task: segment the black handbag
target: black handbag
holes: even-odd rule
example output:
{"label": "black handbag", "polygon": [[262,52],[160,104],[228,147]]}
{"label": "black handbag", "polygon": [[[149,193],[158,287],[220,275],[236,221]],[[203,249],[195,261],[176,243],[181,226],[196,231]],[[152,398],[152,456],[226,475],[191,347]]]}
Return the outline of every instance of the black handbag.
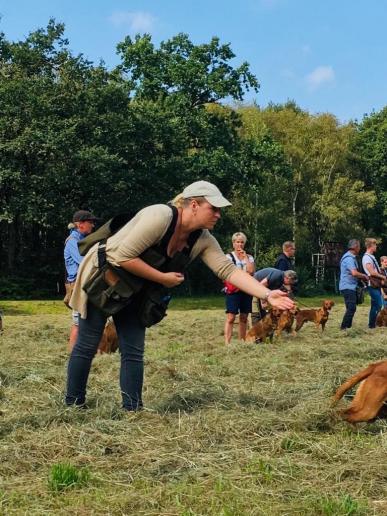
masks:
{"label": "black handbag", "polygon": [[363,284],[364,283],[359,283],[356,287],[355,291],[356,293],[356,304],[358,305],[363,304],[365,296],[365,292],[366,288]]}
{"label": "black handbag", "polygon": [[160,285],[154,284],[149,284],[142,289],[138,296],[135,296],[135,304],[140,323],[147,328],[159,323],[167,314],[168,306],[172,296],[166,288]]}

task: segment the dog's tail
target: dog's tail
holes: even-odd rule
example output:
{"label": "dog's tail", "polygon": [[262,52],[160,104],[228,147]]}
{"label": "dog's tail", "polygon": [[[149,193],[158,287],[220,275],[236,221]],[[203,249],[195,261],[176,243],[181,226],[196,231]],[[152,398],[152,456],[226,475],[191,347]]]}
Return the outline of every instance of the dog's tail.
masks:
{"label": "dog's tail", "polygon": [[339,401],[347,391],[361,381],[365,379],[372,374],[375,368],[376,363],[371,364],[365,369],[359,372],[350,378],[338,388],[332,400],[333,404]]}

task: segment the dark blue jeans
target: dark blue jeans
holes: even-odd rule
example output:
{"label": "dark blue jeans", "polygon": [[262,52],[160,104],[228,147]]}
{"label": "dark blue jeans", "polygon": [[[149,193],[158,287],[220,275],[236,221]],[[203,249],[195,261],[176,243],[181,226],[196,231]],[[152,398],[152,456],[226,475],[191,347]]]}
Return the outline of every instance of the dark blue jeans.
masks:
{"label": "dark blue jeans", "polygon": [[378,313],[383,307],[383,301],[381,291],[381,289],[379,288],[368,287],[367,290],[371,298],[371,306],[369,314],[369,328],[375,328],[376,324],[376,318]]}
{"label": "dark blue jeans", "polygon": [[354,315],[356,311],[356,291],[349,289],[345,289],[340,292],[344,297],[346,309],[341,325],[342,330],[349,328],[351,328]]}
{"label": "dark blue jeans", "polygon": [[[142,392],[144,368],[143,360],[145,336],[145,328],[141,326],[132,307],[128,305],[113,317],[116,326],[119,342],[119,348],[121,356],[120,383],[123,407],[128,410],[139,410],[142,406]],[[92,361],[97,351],[107,317],[99,310],[88,302],[86,319],[79,318],[79,332],[77,341],[69,358],[66,403],[68,405],[84,405],[86,397],[86,387]]]}

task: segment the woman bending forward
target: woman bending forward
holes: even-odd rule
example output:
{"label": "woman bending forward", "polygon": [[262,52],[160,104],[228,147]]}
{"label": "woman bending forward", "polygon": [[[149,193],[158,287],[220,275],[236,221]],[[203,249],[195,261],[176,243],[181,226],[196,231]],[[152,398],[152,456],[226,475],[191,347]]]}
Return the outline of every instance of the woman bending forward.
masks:
{"label": "woman bending forward", "polygon": [[[278,290],[271,291],[255,280],[250,274],[237,268],[224,254],[217,241],[210,232],[221,217],[221,209],[230,205],[215,185],[204,181],[198,181],[186,187],[182,193],[176,197],[172,203],[177,209],[177,218],[174,219],[171,207],[163,204],[153,205],[143,209],[116,233],[106,240],[106,258],[109,263],[148,281],[170,288],[180,285],[184,280],[184,274],[180,272],[164,272],[146,263],[140,256],[144,251],[160,243],[170,227],[173,220],[177,220],[166,246],[167,260],[172,259],[177,252],[186,253],[189,263],[198,257],[222,280],[229,281],[241,290],[252,296],[269,301],[272,306],[284,309],[293,308],[293,303],[284,292]],[[76,283],[70,305],[80,313],[78,338],[69,359],[66,404],[81,406],[85,404],[87,382],[92,361],[96,352],[105,324],[107,316],[89,302],[83,287],[98,268],[97,244],[92,247],[83,260],[79,269]],[[117,331],[121,356],[120,383],[123,408],[129,411],[139,410],[143,407],[142,396],[144,366],[143,357],[144,353],[145,329],[136,310],[136,303],[129,303],[113,316]],[[195,232],[196,242],[192,245],[192,237]]]}

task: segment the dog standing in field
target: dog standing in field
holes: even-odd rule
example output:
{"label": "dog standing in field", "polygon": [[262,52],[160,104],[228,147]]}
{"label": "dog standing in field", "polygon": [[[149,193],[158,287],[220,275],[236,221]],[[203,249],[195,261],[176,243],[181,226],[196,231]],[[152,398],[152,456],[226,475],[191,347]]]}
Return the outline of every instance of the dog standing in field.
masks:
{"label": "dog standing in field", "polygon": [[373,420],[381,411],[384,405],[387,401],[387,360],[383,361],[371,364],[365,369],[359,372],[347,380],[336,392],[333,398],[333,403],[338,402],[346,392],[358,383],[361,382],[356,394],[349,407],[341,413],[342,417],[351,423]]}
{"label": "dog standing in field", "polygon": [[298,312],[298,308],[295,308],[291,310],[285,310],[281,311],[277,324],[277,328],[275,332],[276,337],[280,337],[283,331],[285,331],[292,334],[294,337],[296,334],[295,330],[292,328],[295,317]]}
{"label": "dog standing in field", "polygon": [[109,319],[106,324],[104,330],[101,340],[98,347],[98,353],[102,354],[105,353],[114,353],[118,348],[118,337],[115,326],[113,320]]}
{"label": "dog standing in field", "polygon": [[274,332],[277,327],[278,320],[281,314],[281,311],[277,309],[271,309],[266,315],[247,332],[245,340],[247,342],[261,342],[269,338],[271,343],[272,341]]}
{"label": "dog standing in field", "polygon": [[301,329],[305,322],[315,322],[317,330],[321,324],[321,330],[324,331],[325,326],[329,317],[329,313],[333,306],[334,306],[334,302],[331,300],[324,300],[321,309],[311,309],[299,310],[296,315],[296,326],[295,331],[297,332]]}
{"label": "dog standing in field", "polygon": [[387,327],[387,307],[385,307],[381,310],[380,310],[377,316],[376,321],[376,326],[379,327]]}

